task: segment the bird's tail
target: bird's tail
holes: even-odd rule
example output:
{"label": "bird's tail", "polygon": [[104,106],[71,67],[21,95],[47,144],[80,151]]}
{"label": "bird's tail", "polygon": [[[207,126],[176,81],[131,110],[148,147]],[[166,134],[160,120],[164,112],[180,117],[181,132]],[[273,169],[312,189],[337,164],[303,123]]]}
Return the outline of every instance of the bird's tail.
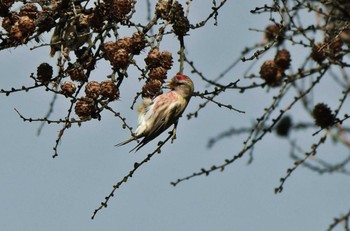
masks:
{"label": "bird's tail", "polygon": [[120,147],[118,146],[122,146],[129,143],[130,142],[136,140],[137,138],[133,136],[132,136],[126,140],[115,145],[115,146]]}
{"label": "bird's tail", "polygon": [[120,147],[118,146],[122,146],[129,143],[130,142],[136,140],[138,141],[138,143],[134,148],[129,151],[129,153],[133,152],[134,151],[136,152],[141,148],[147,143],[149,142],[149,140],[145,142],[145,140],[143,140],[140,142],[139,142],[137,137],[133,137],[133,136],[128,139],[115,145],[115,146]]}

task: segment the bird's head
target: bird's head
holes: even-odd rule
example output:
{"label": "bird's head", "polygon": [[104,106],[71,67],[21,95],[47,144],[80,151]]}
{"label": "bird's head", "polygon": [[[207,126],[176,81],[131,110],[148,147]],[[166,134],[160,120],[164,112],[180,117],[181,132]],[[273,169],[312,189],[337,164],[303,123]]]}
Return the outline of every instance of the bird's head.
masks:
{"label": "bird's head", "polygon": [[177,92],[185,98],[189,98],[192,96],[194,89],[194,85],[192,81],[188,76],[180,74],[176,74],[168,83],[168,87],[173,90]]}

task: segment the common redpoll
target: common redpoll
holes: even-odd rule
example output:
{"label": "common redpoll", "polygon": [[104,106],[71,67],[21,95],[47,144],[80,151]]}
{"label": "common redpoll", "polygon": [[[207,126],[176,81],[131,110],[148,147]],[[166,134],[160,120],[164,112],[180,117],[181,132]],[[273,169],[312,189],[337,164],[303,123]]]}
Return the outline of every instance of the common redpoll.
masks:
{"label": "common redpoll", "polygon": [[194,86],[192,81],[187,75],[178,74],[169,81],[168,86],[171,90],[154,98],[153,100],[149,98],[145,98],[138,108],[138,126],[133,136],[125,141],[118,144],[115,146],[121,146],[138,139],[143,138],[130,152],[136,149],[137,151],[149,142],[158,136],[172,125],[174,124],[174,131],[173,135],[175,138],[176,126],[179,118],[185,109],[194,91]]}
{"label": "common redpoll", "polygon": [[84,45],[85,43],[90,41],[91,37],[91,35],[89,31],[89,27],[85,27],[79,28],[74,25],[65,25],[65,28],[60,28],[58,25],[55,29],[52,35],[50,43],[51,45],[50,56],[53,57],[57,51],[62,52],[64,56],[68,57],[68,54],[71,49],[76,49]]}
{"label": "common redpoll", "polygon": [[82,5],[76,3],[71,7],[73,7],[72,11],[79,13],[79,17],[75,16],[68,16],[60,19],[53,32],[50,43],[51,50],[50,51],[50,56],[53,57],[57,51],[62,52],[63,56],[69,60],[69,51],[77,49],[82,46],[86,43],[90,44],[91,40],[90,25],[89,26],[88,16],[81,13],[82,9]]}

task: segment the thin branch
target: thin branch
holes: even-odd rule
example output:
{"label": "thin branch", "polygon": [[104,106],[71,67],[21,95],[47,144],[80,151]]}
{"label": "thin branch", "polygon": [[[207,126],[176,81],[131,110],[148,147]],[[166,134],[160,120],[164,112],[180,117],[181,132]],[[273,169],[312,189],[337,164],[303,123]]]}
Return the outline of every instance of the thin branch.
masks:
{"label": "thin branch", "polygon": [[147,157],[140,162],[135,162],[132,170],[119,181],[114,185],[112,190],[105,198],[105,199],[97,209],[95,209],[91,218],[92,219],[94,219],[97,214],[101,209],[106,208],[110,199],[114,196],[116,192],[123,184],[127,182],[129,178],[131,178],[138,169],[146,163],[151,160],[155,153],[156,154],[161,152],[161,149],[173,136],[174,129],[170,131],[168,136],[165,140],[158,143],[158,147],[151,153],[147,155]]}

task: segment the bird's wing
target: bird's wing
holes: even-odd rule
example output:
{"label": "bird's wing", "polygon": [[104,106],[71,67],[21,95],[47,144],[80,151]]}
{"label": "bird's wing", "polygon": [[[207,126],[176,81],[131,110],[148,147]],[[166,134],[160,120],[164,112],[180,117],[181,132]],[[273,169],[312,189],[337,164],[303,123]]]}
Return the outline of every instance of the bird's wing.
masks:
{"label": "bird's wing", "polygon": [[168,93],[160,96],[155,99],[153,104],[148,112],[147,111],[146,117],[152,126],[148,129],[145,135],[154,138],[157,136],[169,127],[175,122],[182,112],[181,107],[181,97],[177,94],[173,92]]}

